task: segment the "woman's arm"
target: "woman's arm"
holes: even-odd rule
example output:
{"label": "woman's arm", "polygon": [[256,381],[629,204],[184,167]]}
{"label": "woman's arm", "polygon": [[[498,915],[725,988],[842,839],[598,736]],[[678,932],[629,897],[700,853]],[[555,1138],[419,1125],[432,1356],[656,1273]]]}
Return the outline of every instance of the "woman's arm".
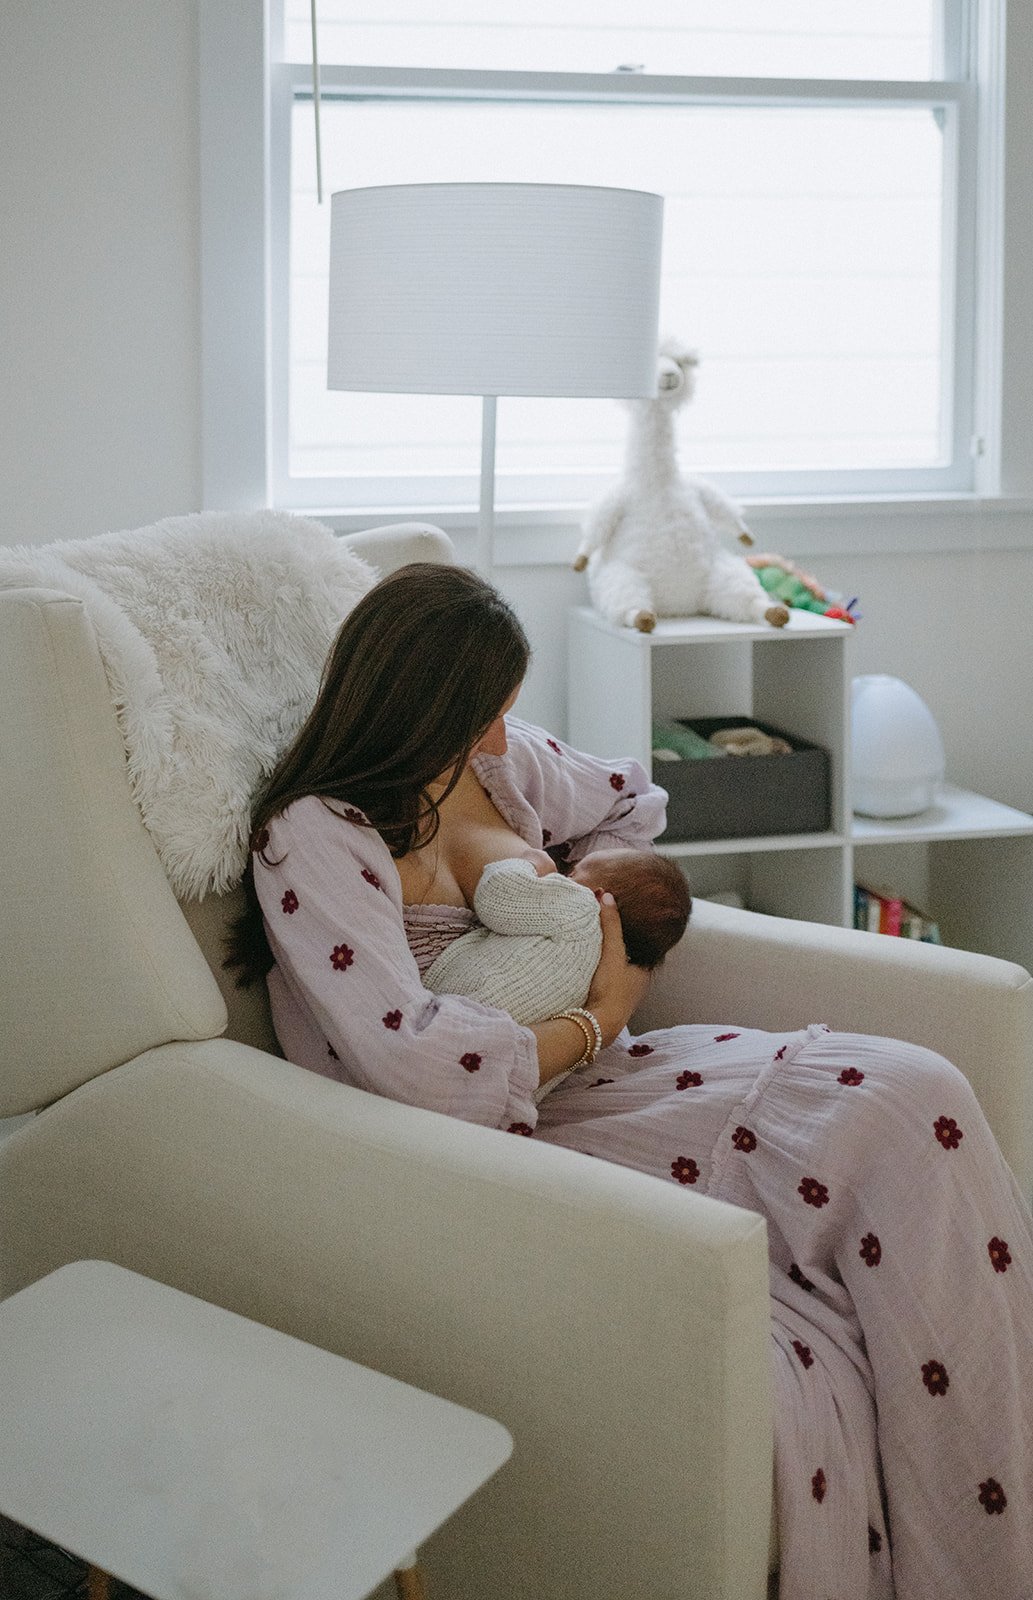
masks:
{"label": "woman's arm", "polygon": [[[604,1048],[615,1040],[643,999],[649,983],[650,973],[628,963],[617,906],[612,895],[605,892],[600,903],[603,949],[585,1004],[599,1022]],[[585,1039],[580,1025],[565,1018],[556,1018],[532,1027],[537,1040],[541,1084],[567,1071],[579,1060],[584,1049]],[[577,1034],[575,1055],[571,1055],[571,1034]]]}
{"label": "woman's arm", "polygon": [[577,750],[534,726],[507,716],[508,751],[504,757],[477,755],[473,762],[480,780],[502,814],[530,842],[539,828],[543,844],[562,865],[571,865],[593,850],[618,847],[648,849],[666,825],[667,792],[652,782],[642,765],[630,758],[605,761]]}
{"label": "woman's arm", "polygon": [[[505,1014],[456,996],[430,994],[423,986],[405,937],[399,876],[381,837],[372,829],[333,813],[315,797],[296,802],[270,824],[268,843],[254,864],[255,883],[273,953],[284,979],[315,1019],[352,1084],[397,1100],[503,1129],[535,1123],[533,1093],[539,1082],[536,1037]],[[569,1039],[567,1066],[576,1059]]]}

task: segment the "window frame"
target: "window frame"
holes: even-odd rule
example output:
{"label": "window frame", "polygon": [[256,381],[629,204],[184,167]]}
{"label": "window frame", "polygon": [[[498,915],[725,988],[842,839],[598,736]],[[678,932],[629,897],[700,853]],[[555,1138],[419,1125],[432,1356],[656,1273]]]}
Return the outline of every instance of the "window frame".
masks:
{"label": "window frame", "polygon": [[[714,471],[712,475],[730,494],[806,495],[964,492],[972,488],[972,394],[975,320],[974,183],[976,92],[970,81],[707,78],[454,70],[320,67],[322,100],[453,101],[680,106],[924,108],[944,114],[944,313],[941,349],[941,414],[949,419],[942,441],[946,458],[943,466],[750,472]],[[295,101],[311,99],[311,71],[300,63],[274,65],[271,84],[273,174],[272,245],[273,304],[271,482],[274,503],[308,507],[349,503],[348,479],[292,477],[288,469],[290,131]],[[404,504],[434,507],[476,504],[476,459],[465,473],[444,477],[364,480],[364,503],[374,508],[400,504],[392,482],[405,483]],[[596,495],[613,473],[527,477],[524,483],[499,471],[496,490],[500,505],[578,504]]]}
{"label": "window frame", "polygon": [[[202,503],[227,507],[272,503],[275,409],[271,376],[276,343],[286,331],[273,287],[273,256],[282,245],[274,225],[273,183],[289,181],[289,150],[272,142],[271,127],[278,115],[289,114],[290,69],[275,61],[278,7],[270,0],[242,11],[233,0],[199,0],[201,193]],[[959,254],[954,319],[955,355],[968,354],[971,382],[957,386],[969,417],[955,416],[955,469],[963,468],[970,440],[974,475],[966,487],[960,470],[951,485],[907,488],[880,472],[878,489],[859,484],[852,489],[742,489],[729,474],[715,474],[747,503],[783,514],[798,504],[811,522],[822,506],[854,508],[844,523],[846,545],[865,505],[881,520],[897,506],[958,507],[1006,494],[1005,509],[1016,509],[1033,487],[1033,472],[1017,446],[1033,413],[1024,376],[1033,362],[1033,333],[1012,325],[1006,352],[1002,337],[1010,281],[1005,246],[1010,244],[1012,277],[1019,269],[1021,245],[1031,231],[1022,220],[1021,198],[1033,191],[1023,165],[1030,146],[1014,94],[1006,117],[1006,65],[1021,87],[1031,56],[1017,23],[995,0],[954,1],[946,43],[966,81],[947,79],[902,85],[908,102],[913,89],[928,102],[941,97],[967,119],[957,173],[959,212],[968,207],[968,259]],[[368,513],[418,509],[457,529],[465,524],[473,495],[458,509],[405,494],[398,479],[379,503],[337,505],[325,479],[314,495],[275,502],[332,516],[338,526],[359,525]],[[773,87],[789,103],[829,96],[829,80],[662,80],[622,74],[621,92],[633,95],[692,91],[721,99],[731,87],[757,86],[770,101]],[[414,73],[380,68],[323,69],[320,75],[330,90],[410,94]],[[572,503],[523,505],[499,518],[525,527],[575,525],[580,507]],[[832,79],[836,99],[891,103],[900,84]],[[533,74],[419,74],[450,90],[474,90],[470,78],[525,79]],[[1005,59],[1005,41],[1018,32],[1017,68]],[[923,516],[921,544],[928,549],[933,521]],[[567,73],[554,86],[569,94]],[[1010,224],[1006,240],[1004,202],[1007,194]]]}

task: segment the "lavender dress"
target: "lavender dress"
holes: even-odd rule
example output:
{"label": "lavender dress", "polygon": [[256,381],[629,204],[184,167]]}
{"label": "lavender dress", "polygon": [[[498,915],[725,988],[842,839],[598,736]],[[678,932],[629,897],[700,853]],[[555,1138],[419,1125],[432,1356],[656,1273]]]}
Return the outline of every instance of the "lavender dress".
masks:
{"label": "lavender dress", "polygon": [[[277,1035],[289,1060],[369,1091],[630,1166],[672,1184],[760,1212],[768,1225],[776,1418],[776,1485],[783,1600],[1033,1600],[1033,1237],[1029,1214],[964,1077],[940,1056],[900,1041],[832,1032],[817,1022],[783,1035],[736,1027],[734,1019],[622,1037],[538,1105],[535,1036],[498,1010],[423,989],[419,976],[449,940],[473,926],[473,914],[456,907],[403,907],[398,873],[382,840],[357,812],[307,797],[273,821],[254,876],[276,962],[268,983]],[[665,797],[633,761],[603,764],[510,717],[508,755],[475,757],[476,773],[501,814],[523,840],[571,861],[608,844],[647,848],[662,828]]]}

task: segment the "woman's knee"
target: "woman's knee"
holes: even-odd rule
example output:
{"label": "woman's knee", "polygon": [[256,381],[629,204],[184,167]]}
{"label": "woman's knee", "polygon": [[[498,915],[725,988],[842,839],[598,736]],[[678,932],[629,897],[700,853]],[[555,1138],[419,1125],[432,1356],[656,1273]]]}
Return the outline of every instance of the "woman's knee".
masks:
{"label": "woman's knee", "polygon": [[917,1134],[931,1132],[940,1143],[959,1139],[957,1129],[973,1132],[985,1123],[983,1112],[965,1075],[953,1062],[932,1049],[906,1041],[872,1037],[868,1042],[870,1048],[858,1065],[868,1083],[867,1107],[868,1129],[877,1140],[880,1126],[893,1143],[907,1142]]}

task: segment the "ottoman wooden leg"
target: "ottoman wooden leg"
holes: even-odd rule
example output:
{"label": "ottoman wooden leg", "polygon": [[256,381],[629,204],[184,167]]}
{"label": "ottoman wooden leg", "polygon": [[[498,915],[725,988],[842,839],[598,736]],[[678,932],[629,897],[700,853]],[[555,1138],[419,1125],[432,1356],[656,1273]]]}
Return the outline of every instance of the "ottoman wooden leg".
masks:
{"label": "ottoman wooden leg", "polygon": [[411,1565],[396,1570],[395,1578],[398,1600],[427,1600],[427,1591],[423,1573],[417,1562],[413,1561]]}
{"label": "ottoman wooden leg", "polygon": [[88,1600],[110,1600],[110,1574],[92,1565],[88,1565],[88,1581],[87,1592]]}

